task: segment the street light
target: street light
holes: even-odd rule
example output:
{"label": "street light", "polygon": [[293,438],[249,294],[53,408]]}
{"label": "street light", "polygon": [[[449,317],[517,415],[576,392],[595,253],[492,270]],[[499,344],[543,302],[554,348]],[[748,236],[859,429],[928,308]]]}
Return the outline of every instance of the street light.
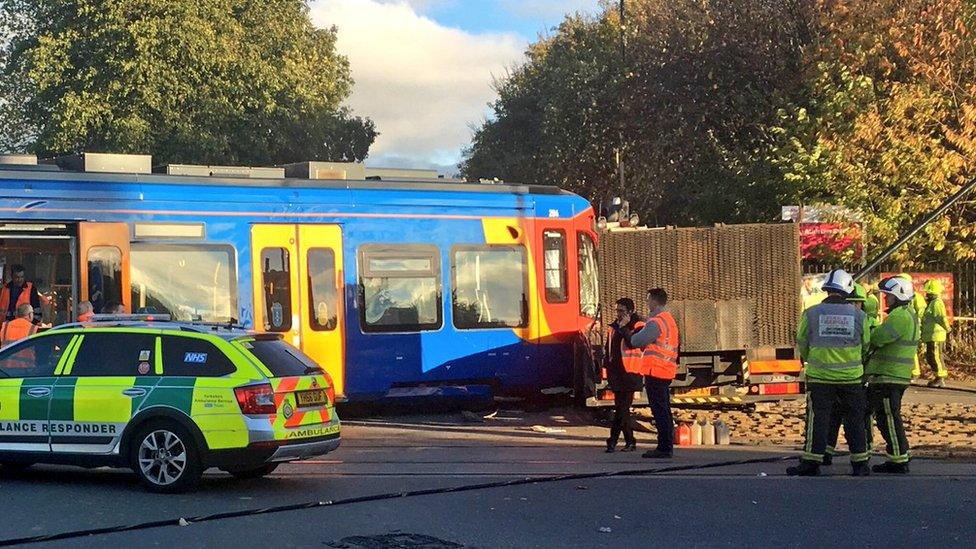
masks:
{"label": "street light", "polygon": [[[624,160],[624,95],[621,89],[620,98],[620,117],[618,131],[618,146],[616,154],[616,160],[619,179],[620,191],[621,196],[626,195]],[[622,82],[625,82],[627,77],[626,58],[626,15],[625,0],[619,0],[620,32],[620,66],[623,79]]]}

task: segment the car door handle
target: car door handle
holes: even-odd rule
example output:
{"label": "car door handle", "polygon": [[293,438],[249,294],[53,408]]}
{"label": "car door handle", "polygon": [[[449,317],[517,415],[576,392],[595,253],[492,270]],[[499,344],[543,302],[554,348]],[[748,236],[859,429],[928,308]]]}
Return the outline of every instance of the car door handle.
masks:
{"label": "car door handle", "polygon": [[32,388],[27,391],[28,396],[36,398],[40,398],[50,396],[51,392],[51,388],[46,388],[40,387],[42,388]]}
{"label": "car door handle", "polygon": [[122,391],[122,394],[129,397],[137,397],[145,395],[148,392],[144,389],[140,388],[131,388]]}

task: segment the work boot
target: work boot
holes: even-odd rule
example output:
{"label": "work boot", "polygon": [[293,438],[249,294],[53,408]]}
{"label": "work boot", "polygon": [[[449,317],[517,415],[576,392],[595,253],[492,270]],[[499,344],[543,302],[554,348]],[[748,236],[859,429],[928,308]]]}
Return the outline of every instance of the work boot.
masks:
{"label": "work boot", "polygon": [[645,452],[642,456],[643,458],[656,459],[669,459],[673,457],[673,453],[663,451],[659,449],[655,449]]}
{"label": "work boot", "polygon": [[867,461],[862,462],[858,462],[852,463],[852,476],[859,477],[870,476],[870,469]]}
{"label": "work boot", "polygon": [[909,468],[908,463],[900,463],[886,462],[884,463],[875,465],[871,468],[874,473],[891,474],[909,474]]}
{"label": "work boot", "polygon": [[928,382],[928,387],[937,388],[945,388],[945,379],[942,377],[938,377]]}
{"label": "work boot", "polygon": [[786,472],[788,476],[818,476],[820,473],[820,464],[812,461],[801,460],[799,465],[790,467],[787,468]]}
{"label": "work boot", "polygon": [[823,460],[821,464],[825,466],[829,466],[832,465],[832,454],[828,453],[824,455]]}

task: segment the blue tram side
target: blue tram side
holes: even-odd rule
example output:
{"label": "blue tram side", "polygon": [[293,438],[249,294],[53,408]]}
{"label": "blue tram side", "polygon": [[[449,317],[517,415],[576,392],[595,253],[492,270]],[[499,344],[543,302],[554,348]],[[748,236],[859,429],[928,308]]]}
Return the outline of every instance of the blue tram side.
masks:
{"label": "blue tram side", "polygon": [[45,322],[55,324],[72,320],[79,301],[92,301],[96,311],[117,300],[129,311],[167,313],[178,319],[238,323],[260,331],[277,331],[324,366],[335,380],[339,393],[348,401],[455,394],[521,395],[572,388],[580,383],[581,352],[598,307],[594,211],[584,199],[554,187],[426,181],[372,181],[186,176],[144,173],[104,173],[9,165],[0,171],[0,243],[5,277],[11,264],[23,263],[45,297]]}

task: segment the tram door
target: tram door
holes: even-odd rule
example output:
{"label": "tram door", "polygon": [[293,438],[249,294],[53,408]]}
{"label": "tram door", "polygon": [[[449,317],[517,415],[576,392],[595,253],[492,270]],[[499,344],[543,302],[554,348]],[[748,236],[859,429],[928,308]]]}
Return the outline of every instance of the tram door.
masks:
{"label": "tram door", "polygon": [[339,225],[262,225],[252,225],[251,234],[255,329],[282,333],[287,341],[298,347],[324,367],[333,379],[337,394],[344,394],[344,342],[342,233]]}
{"label": "tram door", "polygon": [[80,300],[87,300],[92,303],[94,312],[101,313],[106,305],[114,303],[122,303],[126,312],[131,312],[130,281],[130,237],[128,225],[124,223],[78,223],[78,242],[80,270]]}

